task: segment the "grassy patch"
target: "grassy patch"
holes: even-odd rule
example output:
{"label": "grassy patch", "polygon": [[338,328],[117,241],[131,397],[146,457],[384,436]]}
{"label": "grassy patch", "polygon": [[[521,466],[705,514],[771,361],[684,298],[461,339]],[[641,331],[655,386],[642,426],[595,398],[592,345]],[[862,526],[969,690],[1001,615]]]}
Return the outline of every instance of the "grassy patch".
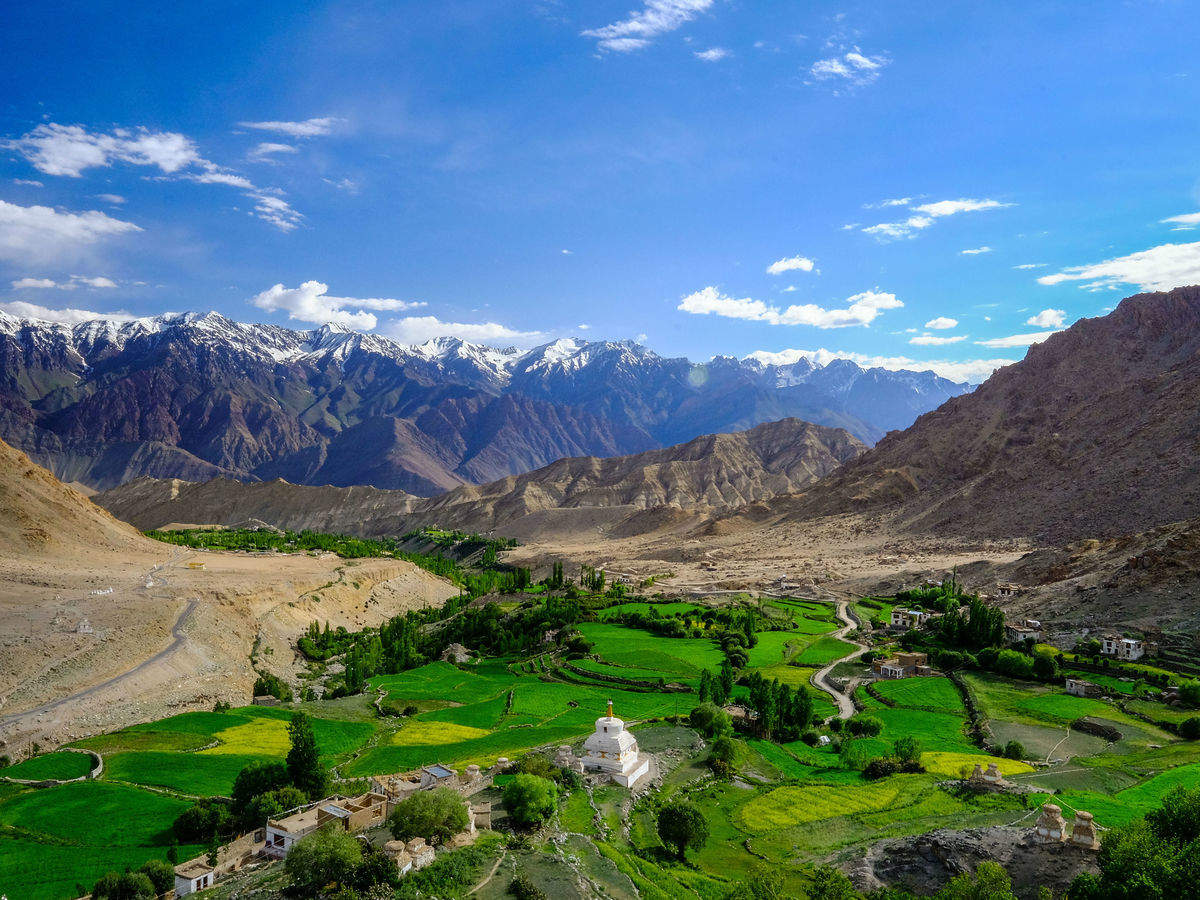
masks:
{"label": "grassy patch", "polygon": [[894,680],[886,680],[877,682],[872,686],[880,695],[890,700],[897,706],[910,707],[953,713],[964,713],[965,709],[961,696],[950,680],[942,677],[916,677]]}
{"label": "grassy patch", "polygon": [[924,752],[921,757],[921,763],[929,774],[952,778],[958,778],[964,766],[969,773],[977,763],[985,769],[994,762],[1005,777],[1034,771],[1033,767],[1026,762],[981,754],[941,751]]}
{"label": "grassy patch", "polygon": [[584,636],[594,644],[594,653],[615,664],[655,671],[668,678],[697,678],[702,669],[718,670],[723,659],[721,652],[711,640],[700,638],[662,638],[649,632],[608,623],[585,623],[578,628]]}
{"label": "grassy patch", "polygon": [[91,756],[81,753],[58,751],[39,756],[0,770],[0,776],[34,781],[47,780],[69,780],[85,776],[90,772],[94,762]]}
{"label": "grassy patch", "polygon": [[807,647],[797,656],[795,661],[801,665],[818,667],[823,666],[852,652],[856,649],[853,645],[843,640],[826,635],[819,638]]}

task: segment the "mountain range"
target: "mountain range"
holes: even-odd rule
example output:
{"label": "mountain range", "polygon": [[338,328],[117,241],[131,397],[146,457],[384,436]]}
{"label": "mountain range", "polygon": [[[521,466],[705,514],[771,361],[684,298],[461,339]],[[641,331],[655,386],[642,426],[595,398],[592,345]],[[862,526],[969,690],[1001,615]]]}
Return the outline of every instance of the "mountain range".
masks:
{"label": "mountain range", "polygon": [[615,528],[650,511],[659,522],[664,514],[699,517],[804,488],[864,451],[867,447],[846,431],[786,418],[739,433],[702,436],[684,444],[628,456],[607,458],[579,457],[562,459],[535,471],[479,486],[467,485],[433,498],[420,498],[404,492],[366,487],[302,486],[278,480],[247,484],[220,477],[200,484],[172,479],[139,478],[94,496],[93,500],[120,518],[144,530],[181,523],[236,526],[254,520],[293,530],[308,529],[368,536],[395,535],[428,524],[482,532],[502,528],[505,535],[521,537],[540,532],[577,533]]}
{"label": "mountain range", "polygon": [[67,325],[0,314],[0,436],[67,481],[105,490],[140,476],[203,481],[219,476],[249,481],[282,478],[297,484],[368,485],[427,496],[526,472],[568,456],[612,457],[672,446],[706,434],[733,432],[789,417],[846,430],[868,444],[971,388],[928,373],[865,369],[846,359],[819,365],[804,359],[784,366],[720,356],[703,365],[661,356],[636,343],[560,340],[527,351],[491,348],[443,337],[415,347],[329,325],[308,331],[235,322],[217,314],[173,314],[122,322],[100,319]]}
{"label": "mountain range", "polygon": [[1083,320],[1031,347],[1023,361],[999,370],[970,395],[953,398],[799,495],[781,496],[753,512],[760,521],[804,520],[855,511],[889,516],[892,526],[911,530],[996,537],[1023,536],[1050,543],[1112,537],[1194,517],[1200,506],[1200,286],[1129,296],[1106,316]]}

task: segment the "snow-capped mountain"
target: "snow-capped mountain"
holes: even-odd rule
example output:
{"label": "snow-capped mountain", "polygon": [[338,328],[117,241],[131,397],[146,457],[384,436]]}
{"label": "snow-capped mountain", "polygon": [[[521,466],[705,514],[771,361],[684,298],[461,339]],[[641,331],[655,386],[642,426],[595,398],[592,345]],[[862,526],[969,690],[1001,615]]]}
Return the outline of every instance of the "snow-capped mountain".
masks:
{"label": "snow-capped mountain", "polygon": [[369,484],[426,494],[524,472],[566,456],[615,456],[667,446],[705,434],[736,431],[790,416],[845,429],[869,443],[969,388],[927,373],[866,370],[845,359],[819,365],[804,359],[784,366],[720,356],[704,364],[663,357],[636,343],[561,339],[529,350],[499,349],[443,337],[415,346],[330,325],[308,330],[236,322],[218,314],[181,313],[123,320],[103,319],[61,324],[0,314],[0,435],[66,479],[106,488],[140,475],[200,479],[222,474],[245,479],[281,477],[303,484]]}

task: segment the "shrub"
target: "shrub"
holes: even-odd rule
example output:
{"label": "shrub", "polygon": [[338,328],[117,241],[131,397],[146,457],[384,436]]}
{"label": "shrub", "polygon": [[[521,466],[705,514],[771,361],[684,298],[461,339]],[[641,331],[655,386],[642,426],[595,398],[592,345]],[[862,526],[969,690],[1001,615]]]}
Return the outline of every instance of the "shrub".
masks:
{"label": "shrub", "polygon": [[729,776],[736,770],[741,754],[741,746],[739,741],[727,733],[719,737],[712,743],[706,762],[715,773],[723,777]]}
{"label": "shrub", "polygon": [[162,894],[174,888],[174,868],[170,863],[160,860],[149,860],[136,871],[148,877],[152,884],[156,894]]}
{"label": "shrub", "polygon": [[921,744],[919,740],[911,736],[905,736],[895,741],[893,746],[894,750],[894,755],[901,767],[907,771],[920,771]]}
{"label": "shrub", "polygon": [[1022,743],[1016,740],[1011,740],[1003,747],[1003,754],[1006,758],[1016,760],[1021,760],[1025,758],[1026,750]]}
{"label": "shrub", "polygon": [[326,826],[302,838],[292,846],[285,860],[284,869],[290,880],[293,891],[301,896],[318,897],[329,884],[343,886],[351,882],[363,858],[360,842],[349,833]]}
{"label": "shrub", "polygon": [[121,874],[110,872],[101,878],[94,887],[92,893],[93,900],[153,900],[158,894],[152,881],[148,875],[142,872],[128,872]]}
{"label": "shrub", "polygon": [[253,689],[254,696],[271,696],[285,702],[290,702],[293,698],[292,690],[282,679],[270,673],[261,673],[256,680]]}
{"label": "shrub", "polygon": [[1052,654],[1044,651],[1039,653],[1033,658],[1032,671],[1033,675],[1037,678],[1044,681],[1054,681],[1059,675],[1057,659]]}
{"label": "shrub", "polygon": [[863,776],[869,780],[875,780],[899,773],[902,768],[896,759],[889,757],[876,757],[869,761],[862,771]]}
{"label": "shrub", "polygon": [[509,886],[508,893],[516,897],[520,900],[548,900],[548,895],[531,880],[525,872],[519,872]]}
{"label": "shrub", "polygon": [[1180,701],[1185,704],[1192,707],[1200,707],[1200,680],[1191,680],[1180,685]]}
{"label": "shrub", "polygon": [[308,800],[304,793],[289,785],[254,797],[246,806],[242,814],[240,822],[243,831],[265,826],[268,819],[279,817],[283,813],[306,804]]}
{"label": "shrub", "polygon": [[706,738],[712,738],[716,735],[730,730],[732,726],[730,716],[713,703],[702,703],[692,710],[689,717],[689,722],[692,727]]}
{"label": "shrub", "polygon": [[465,830],[468,824],[468,813],[462,797],[450,788],[441,787],[428,791],[419,791],[396,805],[388,819],[389,828],[397,840],[407,841],[417,837],[442,842]]}
{"label": "shrub", "polygon": [[818,732],[812,729],[808,729],[801,735],[801,739],[807,746],[816,746],[818,742],[819,738]]}
{"label": "shrub", "polygon": [[175,838],[181,843],[193,843],[206,842],[214,835],[226,835],[233,830],[234,819],[228,805],[224,801],[208,798],[199,801],[176,818],[172,827]]}
{"label": "shrub", "polygon": [[554,811],[558,798],[558,789],[554,782],[538,776],[527,774],[518,774],[505,787],[503,793],[504,805],[510,817],[520,827],[535,827],[545,821]]}
{"label": "shrub", "polygon": [[1180,736],[1187,740],[1196,740],[1200,739],[1200,717],[1193,716],[1183,721],[1179,726],[1179,732]]}
{"label": "shrub", "polygon": [[883,724],[878,718],[867,716],[856,716],[846,721],[845,727],[852,735],[859,736],[876,736],[882,732]]}
{"label": "shrub", "polygon": [[[236,777],[231,793],[233,814],[241,822],[245,822],[248,809],[252,801],[257,797],[292,785],[287,767],[284,763],[277,761],[251,762],[241,770]],[[246,827],[255,827],[251,824]]]}
{"label": "shrub", "polygon": [[1032,657],[1015,650],[1001,650],[995,660],[994,667],[998,673],[1015,679],[1030,679],[1034,673],[1034,661]]}
{"label": "shrub", "polygon": [[832,732],[836,734],[841,732],[845,723],[840,717],[835,717],[829,721],[828,726]]}

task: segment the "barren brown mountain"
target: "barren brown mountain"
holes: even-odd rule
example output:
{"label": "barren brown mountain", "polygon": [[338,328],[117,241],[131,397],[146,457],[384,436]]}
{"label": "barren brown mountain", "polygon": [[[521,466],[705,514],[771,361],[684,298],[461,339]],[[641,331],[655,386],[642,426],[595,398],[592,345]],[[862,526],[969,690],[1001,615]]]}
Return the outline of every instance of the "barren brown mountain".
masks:
{"label": "barren brown mountain", "polygon": [[673,447],[616,458],[575,457],[560,460],[535,471],[479,486],[465,486],[427,500],[401,492],[362,487],[347,488],[299,486],[280,481],[247,485],[221,478],[203,483],[140,479],[96,496],[96,501],[121,518],[145,529],[176,523],[237,525],[252,519],[289,529],[307,528],[364,535],[398,534],[420,525],[434,524],[479,531],[499,530],[518,538],[551,531],[591,531],[616,527],[644,510],[669,509],[699,516],[797,490],[826,475],[865,450],[865,445],[844,430],[788,419],[732,434],[707,435]]}
{"label": "barren brown mountain", "polygon": [[1084,320],[1030,348],[1025,360],[1000,370],[972,394],[953,398],[904,431],[890,434],[876,447],[806,493],[742,512],[740,518],[758,521],[799,520],[849,512],[888,514],[891,525],[928,533],[948,532],[987,537],[1023,536],[1052,543],[1137,532],[1194,515],[1200,500],[1200,287],[1183,287],[1167,293],[1146,293],[1127,298],[1106,317]]}

